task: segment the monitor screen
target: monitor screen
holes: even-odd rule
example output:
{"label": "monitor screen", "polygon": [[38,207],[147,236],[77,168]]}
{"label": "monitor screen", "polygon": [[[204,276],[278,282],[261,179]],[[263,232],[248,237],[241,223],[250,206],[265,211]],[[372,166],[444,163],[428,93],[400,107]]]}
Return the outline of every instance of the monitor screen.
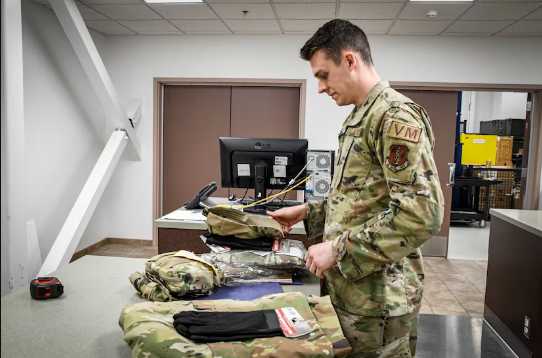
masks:
{"label": "monitor screen", "polygon": [[[256,190],[255,198],[260,199],[265,196],[266,189],[284,189],[299,173],[298,180],[305,178],[304,169],[306,162],[308,143],[307,139],[273,139],[220,137],[219,139],[221,166],[221,181],[222,187],[231,188],[252,188]],[[295,189],[304,190],[304,184]]]}

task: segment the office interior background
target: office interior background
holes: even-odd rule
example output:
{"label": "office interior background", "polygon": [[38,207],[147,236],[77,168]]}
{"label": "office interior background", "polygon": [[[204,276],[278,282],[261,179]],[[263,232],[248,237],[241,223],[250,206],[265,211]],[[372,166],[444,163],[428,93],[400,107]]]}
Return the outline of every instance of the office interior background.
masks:
{"label": "office interior background", "polygon": [[[373,53],[374,63],[382,78],[407,91],[453,92],[458,114],[450,118],[450,137],[435,147],[446,146],[451,162],[457,162],[456,123],[464,134],[500,135],[481,131],[481,121],[522,119],[524,138],[512,154],[516,161],[507,165],[515,170],[515,192],[509,190],[504,208],[542,211],[542,1],[485,1],[430,3],[395,0],[386,1],[210,0],[200,4],[148,4],[141,0],[75,1],[124,107],[140,103],[141,117],[134,129],[140,144],[140,159],[132,161],[125,152],[95,209],[76,249],[77,253],[108,239],[114,239],[121,253],[134,253],[130,246],[136,241],[156,242],[155,220],[168,212],[161,209],[161,196],[162,135],[160,124],[164,86],[202,85],[206,86],[269,85],[298,88],[298,115],[293,131],[309,141],[309,149],[337,150],[337,133],[352,107],[337,107],[329,97],[318,94],[317,83],[307,63],[299,58],[299,48],[320,25],[335,17],[350,19],[367,32]],[[9,293],[37,272],[31,251],[38,251],[41,259],[47,255],[112,131],[107,116],[61,24],[47,1],[22,0],[18,19],[14,1],[2,1],[2,296]],[[444,287],[446,269],[459,276],[473,272],[477,299],[482,299],[491,221],[483,225],[473,224],[451,225],[444,244],[428,262],[429,271],[435,273],[435,290]],[[482,317],[482,301],[471,309],[446,286],[458,306],[449,313]],[[178,152],[179,156],[218,159],[218,152]],[[202,123],[194,137],[203,138],[215,125]],[[200,187],[220,178],[196,177]],[[427,301],[426,313],[440,313]],[[202,100],[193,106],[204,108],[212,103]]]}

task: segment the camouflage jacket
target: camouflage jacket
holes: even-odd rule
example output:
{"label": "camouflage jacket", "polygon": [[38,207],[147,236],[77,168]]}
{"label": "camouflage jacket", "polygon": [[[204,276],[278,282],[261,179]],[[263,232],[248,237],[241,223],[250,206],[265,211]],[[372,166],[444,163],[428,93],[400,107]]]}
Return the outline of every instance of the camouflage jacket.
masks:
{"label": "camouflage jacket", "polygon": [[432,152],[434,139],[428,116],[423,108],[394,90],[385,82],[380,82],[372,88],[364,104],[355,108],[345,121],[339,134],[339,146],[331,192],[326,201],[310,203],[305,226],[309,238],[323,235],[323,241],[331,241],[338,254],[337,266],[326,272],[327,287],[334,305],[354,314],[369,316],[398,316],[413,312],[420,303],[423,286],[423,270],[421,253],[419,247],[440,229],[443,217],[443,196]]}
{"label": "camouflage jacket", "polygon": [[222,272],[218,270],[210,263],[190,252],[182,250],[177,252],[164,253],[153,257],[148,260],[145,265],[145,274],[137,272],[130,275],[129,279],[133,286],[141,297],[153,301],[166,301],[177,300],[184,296],[189,295],[193,296],[202,295],[206,295],[212,292],[215,287],[220,285],[223,278]]}
{"label": "camouflage jacket", "polygon": [[[223,300],[160,302],[147,302],[129,305],[124,308],[120,316],[119,323],[124,333],[124,339],[132,349],[132,357],[150,358],[169,357],[193,357],[202,358],[215,357],[230,358],[257,357],[267,358],[276,357],[337,357],[346,356],[352,349],[343,334],[340,324],[329,297],[307,297],[297,292],[270,295],[251,301]],[[279,308],[288,306],[294,307],[304,319],[308,320],[314,330],[306,336],[295,338],[278,337],[260,338],[236,342],[223,342],[204,344],[197,344],[179,334],[173,326],[173,315],[181,311],[199,310],[218,311],[248,311]]]}

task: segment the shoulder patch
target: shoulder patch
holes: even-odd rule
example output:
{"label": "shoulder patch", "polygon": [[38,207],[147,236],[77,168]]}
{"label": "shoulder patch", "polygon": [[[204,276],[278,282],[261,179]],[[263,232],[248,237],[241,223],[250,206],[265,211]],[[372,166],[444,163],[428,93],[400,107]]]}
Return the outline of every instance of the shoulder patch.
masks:
{"label": "shoulder patch", "polygon": [[397,172],[406,168],[409,164],[408,158],[408,154],[409,150],[407,146],[403,144],[392,144],[389,148],[389,153],[385,163],[390,170],[394,172]]}
{"label": "shoulder patch", "polygon": [[408,124],[393,120],[390,124],[387,133],[388,136],[394,138],[401,139],[415,143],[418,143],[421,135],[422,128],[414,126]]}

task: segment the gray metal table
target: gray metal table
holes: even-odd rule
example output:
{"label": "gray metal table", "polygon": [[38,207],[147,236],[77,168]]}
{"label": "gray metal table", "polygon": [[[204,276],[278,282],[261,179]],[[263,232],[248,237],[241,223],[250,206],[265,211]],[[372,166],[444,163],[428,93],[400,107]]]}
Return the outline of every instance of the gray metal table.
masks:
{"label": "gray metal table", "polygon": [[85,256],[70,264],[56,275],[64,284],[64,293],[60,298],[44,301],[36,301],[31,298],[27,287],[18,289],[3,297],[1,301],[1,349],[2,357],[79,357],[130,357],[131,352],[128,346],[122,339],[122,332],[118,324],[119,314],[125,305],[143,301],[135,293],[129,282],[128,277],[132,272],[143,270],[145,259],[92,256]]}
{"label": "gray metal table", "polygon": [[[57,299],[46,301],[32,301],[27,287],[18,289],[2,298],[1,303],[1,356],[21,358],[32,357],[130,357],[131,351],[122,338],[122,332],[118,324],[119,315],[125,305],[143,301],[138,297],[128,281],[128,277],[132,272],[143,270],[145,259],[92,256],[85,256],[69,265],[57,274],[65,287],[64,295]],[[489,358],[514,357],[482,320],[456,316],[421,315],[419,326],[418,358]],[[308,284],[300,286],[282,286],[285,291],[299,291],[309,294],[316,294],[319,290],[318,280],[309,280]]]}

